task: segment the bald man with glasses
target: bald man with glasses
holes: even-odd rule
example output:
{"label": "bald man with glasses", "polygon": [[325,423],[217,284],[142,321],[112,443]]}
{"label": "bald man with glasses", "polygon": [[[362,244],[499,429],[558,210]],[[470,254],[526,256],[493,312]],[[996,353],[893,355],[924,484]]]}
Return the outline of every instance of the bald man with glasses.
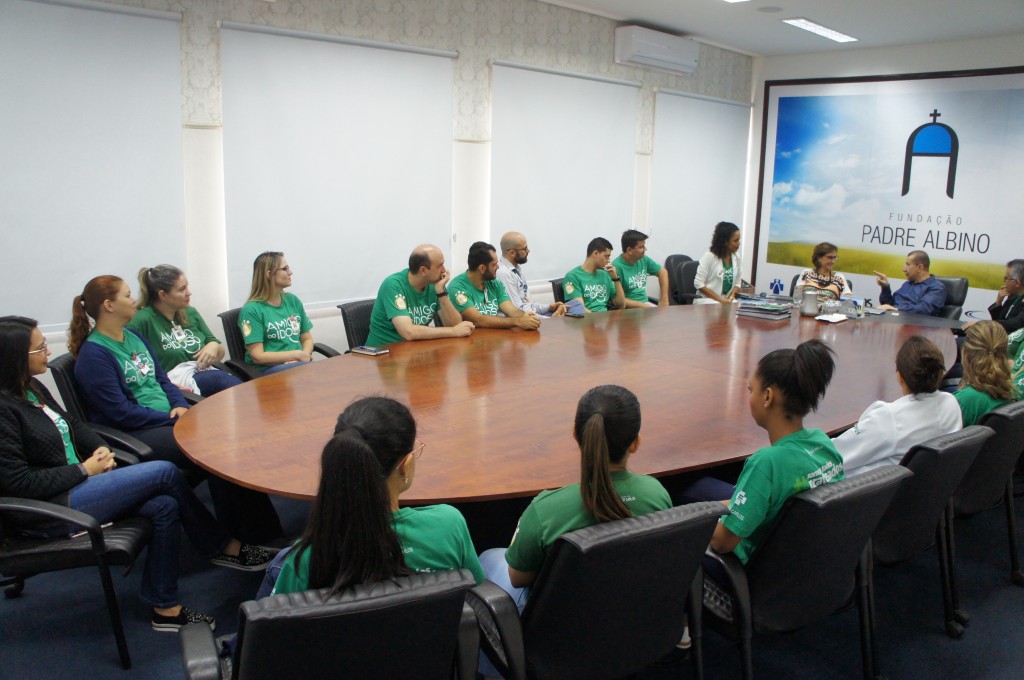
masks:
{"label": "bald man with glasses", "polygon": [[518,309],[524,312],[556,317],[565,315],[565,305],[560,302],[546,304],[534,301],[530,295],[529,288],[520,266],[527,263],[530,252],[526,237],[519,232],[511,231],[503,235],[500,242],[501,256],[497,273],[497,278],[505,287],[510,302]]}

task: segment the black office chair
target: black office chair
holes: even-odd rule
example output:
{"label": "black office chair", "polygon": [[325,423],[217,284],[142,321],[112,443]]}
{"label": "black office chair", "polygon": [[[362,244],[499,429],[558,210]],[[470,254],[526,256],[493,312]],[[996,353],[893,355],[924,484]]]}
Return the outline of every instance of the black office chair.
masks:
{"label": "black office chair", "polygon": [[365,344],[370,331],[370,317],[375,302],[374,298],[340,304],[338,307],[341,313],[350,350]]}
{"label": "black office chair", "polygon": [[695,276],[700,262],[690,260],[676,262],[673,269],[669,269],[670,293],[670,303],[674,305],[693,304],[694,300],[701,297],[694,284]]}
{"label": "black office chair", "polygon": [[915,474],[903,483],[872,537],[873,558],[875,562],[888,565],[905,561],[935,545],[939,564],[946,634],[957,639],[965,632],[963,626],[969,618],[959,607],[954,565],[949,547],[949,536],[952,529],[950,499],[985,443],[994,433],[990,428],[976,425],[951,434],[941,436],[911,448],[900,463]]}
{"label": "black office chair", "polygon": [[800,629],[836,611],[855,599],[860,617],[860,633],[864,678],[876,678],[869,566],[871,536],[904,479],[912,475],[905,467],[891,465],[806,491],[789,498],[767,537],[745,565],[732,553],[721,555],[709,550],[707,556],[726,577],[721,583],[705,569],[704,612],[709,625],[739,644],[743,679],[753,678],[751,639],[753,633],[787,632]]}
{"label": "black office chair", "polygon": [[564,277],[560,278],[552,279],[550,281],[555,302],[565,302],[564,290],[563,287]]}
{"label": "black office chair", "polygon": [[[221,318],[230,358],[225,363],[237,374],[247,380],[255,379],[262,375],[255,367],[245,362],[245,344],[237,322],[242,308],[234,308],[217,315]],[[327,345],[319,343],[314,343],[314,351],[326,357],[340,356],[339,352]]]}
{"label": "black office chair", "polygon": [[417,574],[348,589],[325,600],[326,590],[284,594],[244,603],[240,606],[236,654],[221,667],[213,634],[208,625],[194,624],[182,628],[181,641],[187,680],[279,680],[286,677],[307,680],[347,678],[391,680],[431,678],[448,679],[454,676],[463,680],[475,678],[479,650],[475,617],[465,601],[466,593],[475,583],[469,570]]}
{"label": "black office chair", "polygon": [[995,433],[986,443],[961,482],[953,497],[953,509],[956,517],[968,517],[997,506],[1003,501],[1006,514],[1012,582],[1019,586],[1024,586],[1024,575],[1020,568],[1013,494],[1013,471],[1024,447],[1024,401],[1017,401],[998,407],[984,416],[979,423],[992,429]]}
{"label": "black office chair", "polygon": [[470,591],[469,599],[481,623],[481,643],[489,658],[508,680],[551,678],[561,680],[623,677],[637,672],[671,652],[683,633],[689,598],[691,651],[697,677],[702,677],[700,646],[700,559],[720,516],[728,512],[721,503],[698,503],[597,525],[562,535],[551,548],[520,618],[511,597],[488,581]]}
{"label": "black office chair", "polygon": [[690,256],[683,254],[672,254],[667,257],[663,266],[670,272],[674,266],[683,262],[692,261]]}
{"label": "black office chair", "polygon": [[945,304],[939,315],[943,318],[954,320],[958,320],[962,314],[963,308],[969,288],[969,279],[962,277],[950,277],[936,276],[935,278],[945,286],[947,294]]}
{"label": "black office chair", "polygon": [[85,422],[111,446],[126,451],[141,460],[150,460],[153,456],[153,450],[148,444],[112,426],[90,422],[84,404],[84,398],[80,392],[74,372],[75,359],[69,352],[49,361],[48,365],[66,412],[80,421]]}
{"label": "black office chair", "polygon": [[[93,516],[63,506],[42,501],[5,497],[0,497],[0,573],[5,577],[0,583],[9,599],[17,597],[23,592],[26,579],[38,574],[90,566],[98,567],[101,582],[121,664],[124,669],[131,669],[131,661],[120,614],[119,606],[108,565],[123,565],[128,573],[137,557],[152,536],[152,526],[146,518],[136,517],[118,521],[103,529]],[[59,521],[71,523],[85,531],[85,535],[74,538],[41,538],[24,536],[13,530],[12,516],[17,516],[19,526],[26,521]],[[91,625],[83,620],[80,625]]]}

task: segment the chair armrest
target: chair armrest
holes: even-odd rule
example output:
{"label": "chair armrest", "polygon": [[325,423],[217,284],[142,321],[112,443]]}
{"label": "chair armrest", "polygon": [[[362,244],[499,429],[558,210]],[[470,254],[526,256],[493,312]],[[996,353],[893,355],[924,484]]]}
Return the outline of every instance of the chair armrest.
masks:
{"label": "chair armrest", "polygon": [[[486,581],[467,591],[467,601],[477,616],[481,647],[507,680],[525,680],[525,654],[521,621],[517,607],[511,596],[491,581]],[[504,654],[504,662],[499,658],[499,654]]]}
{"label": "chair armrest", "polygon": [[224,363],[227,370],[243,381],[248,381],[260,377],[259,371],[243,361],[239,361],[232,359],[227,359]]}
{"label": "chair armrest", "polygon": [[93,553],[98,556],[103,555],[106,551],[102,528],[95,518],[85,513],[60,505],[43,501],[10,497],[0,497],[0,511],[14,511],[67,522],[79,526],[88,533],[93,549]]}
{"label": "chair armrest", "polygon": [[179,632],[185,676],[187,680],[220,680],[220,666],[218,654],[212,629],[206,624],[194,623],[182,627]]}
{"label": "chair armrest", "polygon": [[329,346],[325,344],[321,343],[314,343],[314,351],[328,358],[338,356],[340,355],[340,352]]}
{"label": "chair armrest", "polygon": [[126,466],[138,464],[141,460],[139,458],[131,453],[116,448],[110,447],[118,466]]}
{"label": "chair armrest", "polygon": [[479,633],[477,619],[475,612],[468,602],[465,602],[459,626],[456,675],[458,680],[475,680],[479,659]]}
{"label": "chair armrest", "polygon": [[682,304],[685,304],[685,301],[693,301],[702,297],[701,295],[697,294],[686,294],[678,293],[672,296],[672,297],[677,300]]}
{"label": "chair armrest", "polygon": [[195,405],[204,399],[204,397],[191,391],[181,390],[181,393],[186,402],[191,405]]}
{"label": "chair armrest", "polygon": [[154,455],[153,449],[149,445],[138,439],[124,432],[113,427],[101,424],[89,423],[89,427],[93,430],[111,446],[128,452],[142,460],[151,459]]}

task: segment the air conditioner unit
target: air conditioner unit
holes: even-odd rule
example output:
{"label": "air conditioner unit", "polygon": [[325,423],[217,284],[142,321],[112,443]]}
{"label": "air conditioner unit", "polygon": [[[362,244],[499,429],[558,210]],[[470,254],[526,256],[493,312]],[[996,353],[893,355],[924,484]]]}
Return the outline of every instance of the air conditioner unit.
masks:
{"label": "air conditioner unit", "polygon": [[675,73],[691,74],[696,70],[701,44],[694,40],[656,31],[638,26],[629,25],[615,28],[615,62],[635,66],[646,66]]}

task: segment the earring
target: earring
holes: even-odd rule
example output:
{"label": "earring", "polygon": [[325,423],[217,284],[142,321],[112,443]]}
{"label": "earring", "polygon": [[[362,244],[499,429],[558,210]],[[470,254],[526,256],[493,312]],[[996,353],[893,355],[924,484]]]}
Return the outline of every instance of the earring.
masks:
{"label": "earring", "polygon": [[409,486],[410,482],[409,478],[405,476],[403,476],[402,479],[403,483],[405,486]]}

